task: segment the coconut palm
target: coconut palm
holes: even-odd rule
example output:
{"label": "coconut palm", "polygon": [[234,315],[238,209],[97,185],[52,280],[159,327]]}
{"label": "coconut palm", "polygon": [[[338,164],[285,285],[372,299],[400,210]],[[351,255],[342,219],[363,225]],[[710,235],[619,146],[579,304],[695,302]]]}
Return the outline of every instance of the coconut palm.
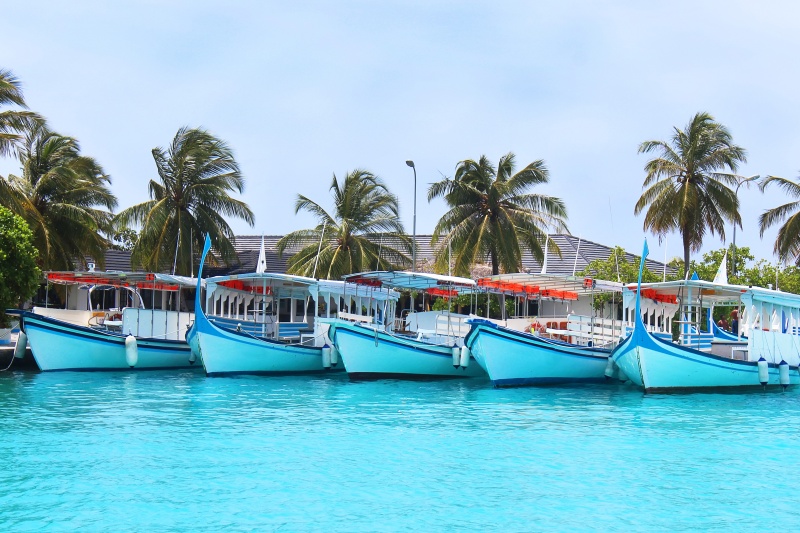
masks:
{"label": "coconut palm", "polygon": [[452,256],[454,274],[468,276],[473,265],[488,260],[491,264],[493,274],[521,271],[523,252],[528,249],[541,263],[544,257],[544,247],[548,230],[566,232],[567,211],[563,200],[548,195],[529,193],[531,187],[549,182],[549,174],[543,160],[536,160],[515,174],[515,155],[510,152],[500,159],[497,169],[484,155],[478,161],[464,160],[457,165],[455,176],[432,184],[428,191],[428,200],[443,196],[449,208],[434,229],[432,244],[438,246],[437,265],[440,270],[447,271],[448,253]]}
{"label": "coconut palm", "polygon": [[81,155],[78,141],[51,131],[40,122],[27,132],[17,150],[22,167],[22,176],[9,175],[6,179],[0,178],[0,202],[26,220],[34,235],[34,244],[40,252],[43,269],[73,269],[76,260],[82,262],[84,257],[91,256],[102,266],[108,243],[103,234],[110,231],[111,211],[117,206],[117,199],[110,190],[110,178],[93,158]]}
{"label": "coconut palm", "polygon": [[125,209],[114,219],[118,227],[141,226],[139,237],[132,251],[131,262],[153,271],[174,267],[177,274],[190,275],[193,267],[193,253],[203,249],[205,234],[209,235],[214,249],[221,259],[227,262],[236,257],[232,241],[235,234],[222,216],[230,216],[243,219],[252,226],[254,222],[254,215],[246,203],[229,196],[229,192],[243,193],[244,180],[230,148],[222,141],[204,130],[184,127],[178,131],[171,145],[166,149],[159,147],[152,150],[159,179],[149,181],[149,200]]}
{"label": "coconut palm", "polygon": [[774,246],[774,251],[781,262],[793,261],[800,266],[800,183],[774,176],[769,176],[760,183],[760,188],[763,192],[770,184],[774,184],[781,188],[786,196],[794,200],[764,212],[759,218],[760,230],[761,238],[767,229],[773,225],[783,223],[779,229]]}
{"label": "coconut palm", "polygon": [[[0,113],[0,156],[14,155],[16,145],[20,142],[25,131],[32,128],[38,123],[42,122],[41,117],[33,112],[21,110],[7,110]],[[0,69],[0,105],[15,105],[23,109],[27,109],[23,96],[20,81],[8,70]]]}
{"label": "coconut palm", "polygon": [[707,113],[697,113],[683,131],[676,128],[670,141],[644,141],[639,147],[639,153],[657,152],[658,156],[648,161],[645,167],[647,174],[643,184],[644,191],[635,206],[634,213],[638,215],[647,208],[644,221],[644,229],[649,230],[660,237],[677,230],[682,236],[684,252],[684,277],[688,272],[691,253],[699,250],[708,232],[718,235],[724,242],[726,221],[741,226],[738,200],[735,192],[727,185],[737,185],[737,178],[734,174],[740,162],[746,162],[746,151],[733,143],[732,137],[728,130]]}
{"label": "coconut palm", "polygon": [[411,264],[407,254],[411,251],[411,241],[405,233],[398,216],[398,200],[387,188],[380,178],[365,170],[354,170],[346,175],[341,183],[334,174],[330,188],[334,201],[334,210],[331,215],[317,203],[302,195],[298,195],[294,212],[309,211],[318,221],[316,228],[292,232],[278,241],[277,248],[280,254],[291,248],[301,247],[288,261],[288,273],[330,279],[337,279],[346,274],[375,269],[399,269]]}

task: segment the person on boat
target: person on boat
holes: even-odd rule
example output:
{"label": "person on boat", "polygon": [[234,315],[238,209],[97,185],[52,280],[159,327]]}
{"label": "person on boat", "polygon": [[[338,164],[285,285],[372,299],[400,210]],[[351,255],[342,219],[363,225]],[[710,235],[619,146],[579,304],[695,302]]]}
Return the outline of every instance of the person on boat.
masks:
{"label": "person on boat", "polygon": [[729,327],[727,320],[723,315],[718,322],[717,325],[720,329],[724,331],[728,331],[728,325]]}
{"label": "person on boat", "polygon": [[731,332],[736,335],[738,335],[738,309],[733,309],[731,312]]}

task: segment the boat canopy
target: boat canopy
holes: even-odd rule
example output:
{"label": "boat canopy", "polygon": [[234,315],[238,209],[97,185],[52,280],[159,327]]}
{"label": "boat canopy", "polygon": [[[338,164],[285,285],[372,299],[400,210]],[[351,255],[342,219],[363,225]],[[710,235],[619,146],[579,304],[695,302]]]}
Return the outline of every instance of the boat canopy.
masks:
{"label": "boat canopy", "polygon": [[[702,300],[704,307],[717,306],[736,306],[741,302],[748,304],[760,302],[788,307],[800,308],[800,295],[777,290],[739,285],[721,284],[708,281],[691,279],[666,282],[642,284],[642,297],[662,301],[671,300],[671,304],[680,301],[685,305],[696,305]],[[626,286],[631,292],[636,293],[636,283]]]}
{"label": "boat canopy", "polygon": [[543,274],[516,273],[512,274],[502,274],[479,279],[477,285],[492,293],[531,298],[548,298],[564,300],[576,300],[582,295],[613,292],[620,293],[624,287],[622,283],[599,280],[589,277],[566,276]]}
{"label": "boat canopy", "polygon": [[343,276],[343,279],[348,283],[374,287],[386,287],[404,290],[423,291],[431,295],[444,296],[450,296],[477,291],[477,284],[473,279],[419,272],[399,271],[373,271]]}
{"label": "boat canopy", "polygon": [[364,297],[376,300],[397,300],[400,294],[393,290],[377,291],[374,286],[359,286],[336,280],[319,280],[308,277],[277,273],[251,273],[240,275],[220,276],[208,278],[209,290],[213,291],[218,286],[223,287],[228,290],[259,294],[278,294],[282,297],[297,296],[307,293],[316,298],[319,293],[334,295]]}
{"label": "boat canopy", "polygon": [[196,278],[159,273],[131,272],[119,272],[115,271],[97,272],[65,271],[53,271],[45,273],[48,283],[64,285],[103,285],[113,287],[127,287],[143,289],[152,289],[164,291],[178,291],[184,288],[195,288],[197,284]]}

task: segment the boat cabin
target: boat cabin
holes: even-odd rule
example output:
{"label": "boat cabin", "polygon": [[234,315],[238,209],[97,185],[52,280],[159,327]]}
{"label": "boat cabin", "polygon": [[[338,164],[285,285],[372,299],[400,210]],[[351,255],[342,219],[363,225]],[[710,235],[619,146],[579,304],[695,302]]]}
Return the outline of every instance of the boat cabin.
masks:
{"label": "boat cabin", "polygon": [[306,277],[275,273],[254,273],[250,274],[213,277],[206,280],[207,286],[205,311],[209,321],[220,327],[244,332],[257,337],[289,343],[300,343],[311,346],[324,346],[328,327],[320,318],[338,318],[372,324],[382,324],[387,320],[392,320],[395,303],[400,295],[396,291],[380,290],[370,286],[361,286],[334,280],[318,280]]}
{"label": "boat cabin", "polygon": [[54,271],[45,273],[48,286],[53,285],[64,287],[58,291],[61,302],[54,302],[50,299],[51,291],[45,290],[44,300],[33,307],[32,311],[37,314],[78,325],[112,330],[141,337],[175,340],[183,340],[186,332],[194,318],[194,295],[197,279],[165,274],[136,272]]}

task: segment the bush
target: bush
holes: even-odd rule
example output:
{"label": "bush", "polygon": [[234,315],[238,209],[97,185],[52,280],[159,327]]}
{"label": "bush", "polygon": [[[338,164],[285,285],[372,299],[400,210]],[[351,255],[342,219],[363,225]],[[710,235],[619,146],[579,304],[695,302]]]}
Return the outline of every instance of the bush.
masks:
{"label": "bush", "polygon": [[0,327],[8,327],[8,320],[5,310],[11,307],[17,307],[21,301],[30,297],[35,293],[39,285],[41,273],[37,265],[38,252],[32,243],[33,235],[25,221],[4,207],[0,206]]}

